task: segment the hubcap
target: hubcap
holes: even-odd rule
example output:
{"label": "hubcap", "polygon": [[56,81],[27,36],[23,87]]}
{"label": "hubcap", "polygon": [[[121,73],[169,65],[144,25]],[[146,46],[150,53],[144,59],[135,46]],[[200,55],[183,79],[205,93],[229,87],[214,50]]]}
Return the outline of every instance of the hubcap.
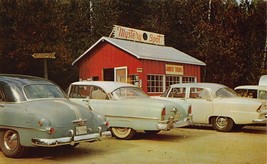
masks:
{"label": "hubcap", "polygon": [[127,133],[129,130],[128,128],[116,128],[116,131],[120,134],[122,135]]}
{"label": "hubcap", "polygon": [[216,118],[216,123],[220,128],[224,128],[227,124],[228,122],[226,117],[220,117]]}
{"label": "hubcap", "polygon": [[4,136],[4,144],[6,148],[6,149],[11,150],[15,150],[17,148],[18,144],[18,138],[17,133],[14,132],[10,130],[6,131],[6,132]]}

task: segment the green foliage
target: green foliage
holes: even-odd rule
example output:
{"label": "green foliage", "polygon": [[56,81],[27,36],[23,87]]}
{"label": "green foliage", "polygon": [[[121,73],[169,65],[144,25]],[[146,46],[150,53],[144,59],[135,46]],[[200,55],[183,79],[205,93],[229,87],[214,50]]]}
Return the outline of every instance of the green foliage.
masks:
{"label": "green foliage", "polygon": [[37,52],[56,52],[56,59],[48,60],[48,69],[49,79],[59,84],[65,89],[69,83],[78,79],[78,68],[70,64],[93,44],[102,36],[109,36],[114,24],[160,33],[165,34],[165,39],[166,45],[174,47],[192,56],[205,62],[207,66],[203,68],[202,81],[223,83],[231,87],[242,84],[256,84],[262,72],[262,68],[265,51],[266,41],[266,2],[263,0],[256,0],[252,1],[245,0],[241,0],[240,5],[233,0],[141,0],[20,0],[0,0],[0,73],[17,73],[43,76],[43,61],[40,59],[34,59],[31,55]]}

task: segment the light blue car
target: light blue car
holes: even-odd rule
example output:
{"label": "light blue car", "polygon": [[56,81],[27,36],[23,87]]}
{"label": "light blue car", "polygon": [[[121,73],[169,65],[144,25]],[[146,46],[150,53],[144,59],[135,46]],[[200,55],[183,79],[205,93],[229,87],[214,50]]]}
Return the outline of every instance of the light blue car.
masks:
{"label": "light blue car", "polygon": [[0,74],[0,147],[4,155],[8,157],[15,158],[22,157],[28,147],[54,147],[63,145],[76,146],[81,142],[87,141],[91,142],[100,140],[102,136],[111,136],[110,131],[107,131],[107,127],[103,120],[100,119],[98,115],[84,107],[70,101],[62,90],[55,84],[45,79],[36,77],[20,75],[10,75]]}
{"label": "light blue car", "polygon": [[180,104],[164,100],[152,99],[142,91],[142,89],[133,85],[125,83],[101,81],[81,81],[72,83],[68,89],[67,93],[71,101],[72,101],[87,107],[96,112],[105,115],[112,133],[117,139],[131,139],[135,135],[136,131],[144,131],[148,133],[156,134],[162,130],[169,130],[176,127],[181,127],[189,125],[192,121],[191,108],[190,104]]}

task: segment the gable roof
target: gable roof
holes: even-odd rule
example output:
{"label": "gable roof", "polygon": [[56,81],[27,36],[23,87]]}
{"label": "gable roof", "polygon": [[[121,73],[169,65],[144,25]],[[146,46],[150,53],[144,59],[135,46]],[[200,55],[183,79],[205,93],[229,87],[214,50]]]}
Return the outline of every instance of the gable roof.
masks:
{"label": "gable roof", "polygon": [[139,59],[155,60],[159,61],[163,61],[179,63],[190,64],[205,66],[206,64],[203,62],[178,50],[172,47],[154,45],[150,44],[147,44],[136,42],[124,40],[111,38],[107,37],[103,37],[100,39],[73,62],[72,65],[73,65],[86,55],[91,50],[98,44],[102,41],[105,41],[125,51]]}

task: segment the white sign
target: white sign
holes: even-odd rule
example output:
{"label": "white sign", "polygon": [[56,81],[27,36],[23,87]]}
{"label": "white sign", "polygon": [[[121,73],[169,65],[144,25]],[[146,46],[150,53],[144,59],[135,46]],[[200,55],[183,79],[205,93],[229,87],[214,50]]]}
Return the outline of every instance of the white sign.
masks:
{"label": "white sign", "polygon": [[165,66],[166,70],[166,74],[177,75],[183,75],[184,74],[184,70],[183,66],[179,65],[172,65],[166,64]]}
{"label": "white sign", "polygon": [[147,43],[159,45],[165,45],[165,38],[163,34],[154,33],[141,30],[135,29],[130,28],[116,25],[115,24],[113,30],[115,38],[130,40],[135,41]]}

